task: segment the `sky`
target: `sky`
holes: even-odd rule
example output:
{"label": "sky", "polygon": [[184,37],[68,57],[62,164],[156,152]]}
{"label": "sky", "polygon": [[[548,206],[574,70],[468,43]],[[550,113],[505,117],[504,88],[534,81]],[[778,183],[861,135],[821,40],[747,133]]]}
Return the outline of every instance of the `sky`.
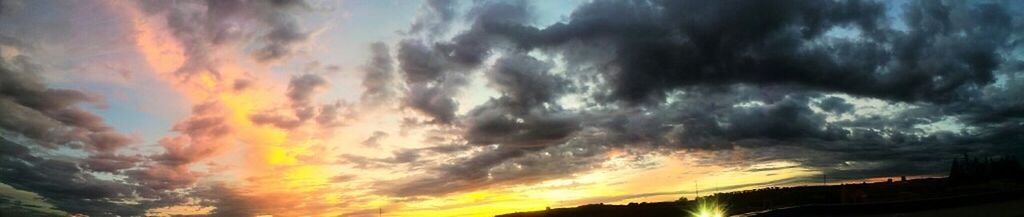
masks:
{"label": "sky", "polygon": [[953,158],[965,155],[988,157],[1024,155],[1024,11],[1021,1],[729,1],[654,0],[646,1],[578,0],[548,1],[492,0],[350,0],[346,1],[232,0],[203,1],[1,0],[0,5],[0,210],[21,215],[162,216],[479,216],[591,204],[665,201],[717,192],[767,187],[857,182],[895,177],[944,177]]}

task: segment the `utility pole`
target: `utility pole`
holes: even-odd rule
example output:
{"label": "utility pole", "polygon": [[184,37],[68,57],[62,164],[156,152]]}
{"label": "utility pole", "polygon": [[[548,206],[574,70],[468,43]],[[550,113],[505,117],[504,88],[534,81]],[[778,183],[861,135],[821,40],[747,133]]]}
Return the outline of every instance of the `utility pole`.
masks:
{"label": "utility pole", "polygon": [[697,181],[695,181],[695,200],[699,198],[699,195],[700,191],[699,186]]}
{"label": "utility pole", "polygon": [[380,206],[378,209],[378,217],[381,217],[382,215],[382,209]]}

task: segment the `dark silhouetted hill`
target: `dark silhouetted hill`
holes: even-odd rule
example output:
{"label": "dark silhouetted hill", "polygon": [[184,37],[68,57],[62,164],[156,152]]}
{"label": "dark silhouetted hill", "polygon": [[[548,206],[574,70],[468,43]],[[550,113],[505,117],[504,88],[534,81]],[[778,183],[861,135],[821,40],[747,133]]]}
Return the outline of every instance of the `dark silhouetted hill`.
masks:
{"label": "dark silhouetted hill", "polygon": [[[800,213],[832,213],[825,216],[847,213],[884,213],[890,211],[912,211],[930,208],[938,208],[1013,200],[1024,200],[1024,171],[1018,161],[1013,157],[976,159],[965,156],[952,161],[949,178],[931,178],[891,181],[868,183],[819,186],[773,187],[716,194],[688,201],[681,201],[646,203],[633,203],[625,205],[595,204],[569,208],[561,208],[539,211],[504,214],[497,217],[559,217],[582,216],[594,217],[657,216],[690,216],[689,212],[693,210],[698,201],[717,201],[725,205],[729,215],[770,210],[785,213],[781,215],[767,213],[753,216],[814,216],[812,215],[796,215]],[[779,209],[798,206],[799,208]]]}

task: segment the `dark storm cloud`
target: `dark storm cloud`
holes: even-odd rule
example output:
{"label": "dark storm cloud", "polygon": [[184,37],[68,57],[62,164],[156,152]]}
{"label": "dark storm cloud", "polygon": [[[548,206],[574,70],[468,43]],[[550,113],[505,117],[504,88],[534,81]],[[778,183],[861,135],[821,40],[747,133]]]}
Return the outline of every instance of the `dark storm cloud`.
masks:
{"label": "dark storm cloud", "polygon": [[510,185],[534,183],[571,174],[577,172],[591,170],[599,167],[597,163],[602,161],[600,155],[607,152],[607,148],[582,142],[566,142],[567,145],[529,148],[492,146],[488,147],[484,151],[470,157],[462,158],[450,163],[446,163],[436,167],[436,174],[432,176],[395,182],[379,183],[383,186],[381,193],[402,197],[425,195],[439,196],[457,192],[463,192],[498,185]]}
{"label": "dark storm cloud", "polygon": [[568,82],[549,73],[551,65],[525,55],[511,55],[499,59],[486,75],[490,81],[504,95],[499,98],[493,99],[475,108],[466,115],[466,133],[464,137],[469,143],[482,145],[499,144],[506,146],[518,146],[522,147],[551,145],[562,142],[572,133],[579,129],[579,121],[577,115],[571,112],[564,111],[556,105],[545,106],[545,103],[551,103],[559,94],[563,93]]}
{"label": "dark storm cloud", "polygon": [[819,107],[823,110],[830,112],[837,113],[845,113],[853,110],[853,105],[848,103],[844,99],[837,97],[829,97],[822,100],[818,103],[818,107]]}
{"label": "dark storm cloud", "polygon": [[[398,45],[398,58],[400,68],[408,89],[403,104],[432,118],[432,123],[450,124],[454,120],[458,102],[453,98],[466,83],[467,74],[481,65],[485,59],[491,55],[491,48],[497,41],[488,33],[473,28],[449,41],[431,42],[432,36],[426,40],[412,38],[403,40]],[[515,24],[523,24],[529,21],[528,5],[522,1],[484,1],[472,7],[466,17],[475,26],[482,21]],[[424,12],[428,13],[417,20],[412,28],[416,32],[419,27],[440,17],[452,17],[448,10],[437,10],[431,9]],[[441,7],[452,7],[451,2],[430,2],[428,8]],[[443,24],[428,24],[438,26]]]}
{"label": "dark storm cloud", "polygon": [[[577,114],[566,112],[556,105],[547,103],[558,98],[567,83],[561,78],[548,74],[552,65],[521,53],[501,58],[496,66],[488,70],[487,75],[492,84],[500,89],[504,96],[494,99],[473,109],[458,124],[466,129],[463,136],[469,143],[477,145],[499,145],[497,149],[483,153],[465,162],[439,169],[444,174],[438,177],[411,181],[388,191],[389,194],[412,195],[421,190],[447,193],[455,189],[465,189],[489,184],[474,184],[479,174],[494,166],[527,153],[526,149],[538,149],[565,141],[572,133],[579,129]],[[461,87],[465,85],[467,74],[480,66],[492,53],[491,48],[498,43],[492,35],[475,27],[484,22],[523,24],[529,21],[528,5],[522,1],[485,1],[471,7],[466,16],[473,28],[449,41],[427,43],[419,39],[407,39],[398,44],[398,58],[401,71],[408,90],[403,104],[432,118],[432,123],[452,124],[458,118],[455,113],[459,103],[453,99]],[[428,15],[427,18],[451,16],[446,14]],[[419,22],[413,26],[413,32],[417,31],[418,25],[424,25]],[[427,190],[420,187],[443,186]]]}
{"label": "dark storm cloud", "polygon": [[93,171],[114,173],[137,166],[144,158],[137,156],[130,156],[111,154],[99,154],[88,157],[80,166]]}
{"label": "dark storm cloud", "polygon": [[104,102],[98,96],[75,90],[50,88],[45,85],[38,74],[42,69],[25,56],[17,56],[10,63],[6,60],[0,60],[0,112],[0,129],[18,134],[33,139],[33,142],[51,148],[62,146],[84,149],[93,152],[106,153],[135,142],[136,138],[116,132],[99,116],[80,107],[83,104],[91,104],[95,106],[104,106]]}
{"label": "dark storm cloud", "polygon": [[421,42],[407,39],[399,44],[398,56],[402,73],[407,85],[407,90],[403,105],[432,117],[434,122],[441,123],[450,123],[454,118],[457,102],[452,98],[462,83],[460,74],[447,72],[447,63],[442,56]]}
{"label": "dark storm cloud", "polygon": [[540,61],[535,58],[522,54],[516,54],[503,57],[497,61],[493,67],[487,74],[488,79],[497,87],[497,89],[506,95],[512,103],[518,104],[520,108],[537,106],[556,99],[567,90],[569,82],[562,78],[551,75],[549,71],[553,64]]}
{"label": "dark storm cloud", "polygon": [[[437,177],[420,179],[401,184],[385,193],[401,196],[424,194],[442,194],[473,189],[499,183],[537,180],[577,169],[577,167],[546,167],[541,160],[522,166],[535,152],[550,146],[565,143],[572,134],[580,130],[580,118],[578,114],[564,110],[552,102],[567,89],[568,82],[561,78],[550,74],[551,65],[524,54],[501,57],[487,73],[487,78],[504,95],[499,98],[493,98],[471,110],[462,118],[465,131],[463,138],[471,145],[496,145],[494,149],[483,152],[471,158],[461,160],[455,164],[438,167],[441,174]],[[512,164],[520,164],[521,171],[504,170],[491,173],[497,166],[509,163],[510,159],[519,159]],[[578,161],[589,161],[589,158],[573,159],[557,154],[544,156],[557,160]]]}
{"label": "dark storm cloud", "polygon": [[407,40],[399,43],[398,57],[400,60],[400,64],[405,80],[410,83],[422,83],[436,80],[441,76],[445,69],[443,57],[439,54],[434,53],[432,49],[428,47],[421,42],[416,40]]}
{"label": "dark storm cloud", "polygon": [[390,187],[384,189],[381,193],[401,197],[423,195],[443,195],[448,193],[475,189],[488,186],[495,183],[489,181],[487,175],[487,169],[499,164],[506,159],[523,155],[523,150],[501,148],[479,154],[467,159],[463,159],[457,164],[450,164],[439,167],[436,176],[430,177],[420,178],[399,183],[386,183],[382,184]]}
{"label": "dark storm cloud", "polygon": [[[478,1],[469,11],[465,18],[475,25],[480,25],[493,23],[510,24],[528,24],[532,19],[532,5],[525,1],[521,0],[489,0],[487,1]],[[455,41],[458,41],[458,36]],[[473,30],[468,31],[472,32]]]}
{"label": "dark storm cloud", "polygon": [[433,118],[432,122],[437,123],[451,123],[455,118],[455,114],[458,104],[452,97],[454,90],[443,87],[432,86],[420,84],[414,84],[408,86],[409,90],[404,104]]}
{"label": "dark storm cloud", "polygon": [[[18,144],[6,138],[0,138],[0,169],[4,175],[0,177],[0,182],[18,189],[35,193],[43,197],[48,202],[55,205],[57,209],[71,213],[84,213],[95,216],[133,216],[142,215],[147,209],[167,205],[177,199],[173,195],[147,192],[145,188],[129,183],[112,180],[102,179],[95,176],[89,171],[117,171],[129,167],[136,159],[131,157],[117,156],[93,156],[83,162],[76,162],[72,159],[48,159],[34,155],[29,148]],[[127,206],[118,202],[143,198],[148,200],[135,205]]]}
{"label": "dark storm cloud", "polygon": [[[101,117],[85,109],[85,105],[92,105],[101,108],[105,107],[104,102],[97,96],[81,91],[46,87],[40,76],[43,68],[34,64],[25,56],[18,56],[11,59],[3,58],[0,62],[0,130],[4,135],[0,140],[0,145],[4,151],[0,153],[0,169],[4,175],[0,177],[0,182],[18,189],[38,194],[61,210],[71,213],[81,213],[97,216],[140,216],[148,209],[181,202],[179,195],[156,190],[144,181],[131,178],[150,160],[144,157],[118,154],[118,150],[139,140],[135,137],[119,133],[105,123]],[[191,124],[185,124],[177,130],[198,134],[209,132],[208,127],[195,127]],[[85,154],[81,157],[52,155],[55,148],[70,148],[66,151]],[[129,179],[113,180],[96,176],[104,173]],[[136,201],[145,199],[137,204],[127,205],[122,201]]]}
{"label": "dark storm cloud", "polygon": [[[559,171],[558,177],[586,170],[585,164],[560,170],[530,169],[507,171],[498,169],[543,151],[576,146],[582,150],[597,151],[608,148],[637,149],[689,149],[719,151],[754,150],[748,163],[786,160],[845,179],[898,175],[933,175],[941,173],[945,160],[964,152],[986,155],[1024,154],[1017,144],[1023,132],[1020,95],[1022,88],[1019,34],[1011,31],[1024,25],[1011,3],[915,1],[904,4],[864,1],[592,1],[577,8],[565,21],[547,26],[531,25],[530,5],[517,1],[477,1],[464,16],[471,26],[448,40],[425,43],[418,39],[408,39],[398,44],[398,57],[405,81],[410,88],[407,105],[444,122],[458,123],[467,143],[489,147],[467,158],[436,167],[436,175],[398,184],[385,193],[402,196],[443,194],[507,182],[527,182],[530,172]],[[462,83],[451,85],[450,78],[464,79],[466,70],[476,68],[493,55],[501,55],[485,76],[501,94],[463,115],[455,114],[458,103],[451,98]],[[549,64],[525,53],[562,57],[566,71],[554,77]],[[569,110],[557,100],[567,95],[584,98]],[[518,174],[524,177],[498,179]],[[565,159],[551,158],[549,164]],[[743,162],[718,162],[727,165]]]}
{"label": "dark storm cloud", "polygon": [[731,139],[739,139],[743,138],[783,140],[798,138],[805,138],[828,139],[828,132],[825,126],[824,115],[814,113],[809,107],[807,101],[790,97],[772,104],[748,109],[736,109],[724,115],[720,120],[725,122],[721,128],[723,135]]}
{"label": "dark storm cloud", "polygon": [[223,185],[215,185],[205,187],[195,192],[193,195],[198,198],[203,198],[202,204],[206,206],[215,207],[207,216],[254,216],[260,214],[259,210],[261,207],[266,208],[275,207],[264,203],[256,204],[260,202],[247,197]]}
{"label": "dark storm cloud", "polygon": [[[705,92],[698,90],[673,98],[673,103],[656,106],[627,109],[592,109],[584,112],[564,111],[546,113],[548,117],[571,117],[562,121],[527,127],[535,117],[517,117],[515,112],[491,112],[497,115],[474,115],[475,110],[465,117],[469,123],[485,123],[493,126],[468,124],[466,139],[471,142],[478,137],[493,141],[505,138],[514,139],[494,143],[504,145],[527,144],[520,141],[552,145],[562,145],[567,141],[595,146],[626,147],[633,145],[640,147],[661,147],[691,149],[720,149],[733,147],[731,143],[741,141],[781,141],[805,135],[828,139],[827,131],[818,129],[824,126],[821,115],[813,113],[807,106],[806,97],[795,99],[786,96],[764,105],[733,106],[759,97],[757,89],[737,87],[736,90],[725,91],[719,90]],[[477,109],[512,108],[516,106],[493,106],[503,99],[496,99]],[[527,134],[515,134],[531,128],[545,136],[518,136]],[[533,114],[546,114],[534,109]],[[753,119],[764,119],[757,122],[747,122]],[[494,132],[499,134],[489,135],[485,132]],[[807,134],[800,130],[811,130]]]}
{"label": "dark storm cloud", "polygon": [[455,36],[449,41],[436,42],[433,47],[437,53],[444,55],[446,61],[455,69],[464,68],[473,68],[478,66],[487,58],[493,54],[491,48],[499,43],[496,39],[493,34],[485,31],[478,26],[489,23],[494,23],[512,25],[526,25],[531,21],[529,9],[530,5],[524,1],[482,1],[471,8],[466,17],[471,23],[472,28],[460,34]]}
{"label": "dark storm cloud", "polygon": [[[1001,75],[1005,76],[1005,82],[1001,85],[991,85],[982,90],[982,94],[976,99],[948,106],[947,107],[964,114],[962,118],[970,122],[979,125],[996,125],[1008,123],[1020,122],[1024,117],[1024,98],[1024,74],[1019,72],[1024,72],[1024,67],[1020,67],[1024,64],[1024,59],[1019,58],[1011,65],[1006,67]],[[1017,50],[1022,50],[1024,44],[1017,45]]]}
{"label": "dark storm cloud", "polygon": [[822,95],[814,94],[792,94],[790,89],[765,89],[744,85],[737,85],[726,88],[689,88],[684,92],[672,95],[670,102],[652,106],[646,106],[623,110],[619,109],[604,110],[596,109],[589,111],[582,126],[597,129],[602,133],[591,141],[597,144],[621,147],[625,144],[680,149],[700,149],[715,150],[730,149],[736,146],[757,147],[808,142],[812,143],[845,139],[846,134],[844,130],[825,121],[826,114],[813,112],[811,99]]}
{"label": "dark storm cloud", "polygon": [[[935,123],[935,112],[930,108],[921,108],[896,111],[891,115],[853,115],[852,121],[825,121],[825,113],[813,113],[810,108],[813,103],[809,98],[827,98],[822,96],[799,94],[787,94],[782,99],[741,106],[733,106],[752,99],[764,101],[764,97],[747,93],[759,89],[739,88],[726,93],[707,93],[673,97],[674,102],[658,109],[653,113],[675,113],[670,115],[661,115],[653,126],[677,126],[669,130],[649,131],[645,132],[665,132],[666,140],[649,140],[670,147],[723,150],[741,147],[757,150],[752,155],[764,156],[764,158],[750,158],[748,163],[781,160],[800,162],[802,166],[830,171],[848,162],[857,162],[861,164],[888,165],[923,165],[915,168],[917,174],[924,174],[925,170],[933,172],[943,169],[939,164],[970,142],[965,138],[983,138],[983,135],[955,131],[930,133],[920,130],[919,125]],[[860,168],[850,171],[847,167],[846,173],[858,173],[864,178],[895,173],[882,173],[881,168]],[[988,149],[983,146],[969,145],[976,151]],[[630,137],[634,143],[648,137]],[[608,128],[616,132],[632,132],[617,128]],[[614,133],[613,135],[630,135],[626,133]],[[729,106],[717,106],[718,102]],[[785,150],[777,153],[769,150]],[[731,99],[720,94],[736,97]],[[647,127],[640,129],[660,129]],[[992,131],[987,129],[979,132]]]}
{"label": "dark storm cloud", "polygon": [[[720,143],[731,144],[752,149],[746,163],[777,161],[786,161],[797,162],[802,166],[823,171],[831,178],[844,180],[888,176],[911,175],[942,175],[953,157],[966,153],[982,156],[1019,155],[1024,152],[1017,144],[1024,129],[1018,120],[1005,119],[1005,123],[993,125],[969,125],[963,128],[955,128],[950,131],[926,132],[921,126],[936,124],[945,119],[972,115],[968,113],[942,117],[941,115],[948,107],[936,107],[925,106],[896,112],[890,115],[854,115],[853,120],[828,122],[800,131],[786,131],[790,132],[804,132],[799,136],[781,136],[793,133],[772,133],[765,136],[752,137],[748,134],[739,134],[731,133],[718,136]],[[766,120],[755,121],[763,125],[772,126],[773,124],[760,123]],[[816,123],[811,121],[803,123]]]}
{"label": "dark storm cloud", "polygon": [[[303,212],[311,210],[312,212],[336,208],[330,206],[346,206],[346,204],[335,204],[329,205],[322,203],[308,201],[311,196],[307,195],[298,195],[287,193],[259,193],[223,183],[217,182],[208,185],[198,186],[191,192],[190,196],[197,199],[196,202],[201,206],[214,208],[209,213],[200,216],[225,217],[248,216],[255,216],[271,214],[276,215],[301,215]],[[315,198],[322,198],[318,196],[312,196]]]}
{"label": "dark storm cloud", "polygon": [[469,120],[466,126],[467,133],[463,136],[469,143],[482,145],[499,144],[506,146],[513,146],[524,147],[553,145],[562,142],[575,131],[579,130],[579,117],[573,113],[554,111],[542,108],[536,107],[525,110],[516,110],[518,105],[506,98],[493,99],[469,112],[465,118]]}
{"label": "dark storm cloud", "polygon": [[[725,1],[721,2],[675,1],[640,2],[624,1],[598,1],[579,7],[566,23],[559,23],[543,28],[495,22],[483,22],[480,28],[489,33],[502,36],[522,47],[553,48],[572,42],[609,43],[617,56],[610,62],[619,69],[602,72],[612,83],[612,96],[630,103],[662,98],[666,91],[686,86],[743,83],[766,85],[793,84],[812,89],[907,101],[949,101],[978,85],[984,85],[992,82],[992,71],[999,63],[998,48],[1008,40],[1009,16],[995,6],[953,7],[931,6],[939,3],[925,1],[924,5],[909,8],[905,18],[911,29],[904,31],[890,29],[884,13],[884,5],[870,2],[796,1]],[[861,39],[851,40],[830,37],[825,33],[836,28],[845,28],[860,32]],[[944,18],[941,13],[925,13],[928,7],[949,11]],[[961,21],[940,23],[954,15]]]}

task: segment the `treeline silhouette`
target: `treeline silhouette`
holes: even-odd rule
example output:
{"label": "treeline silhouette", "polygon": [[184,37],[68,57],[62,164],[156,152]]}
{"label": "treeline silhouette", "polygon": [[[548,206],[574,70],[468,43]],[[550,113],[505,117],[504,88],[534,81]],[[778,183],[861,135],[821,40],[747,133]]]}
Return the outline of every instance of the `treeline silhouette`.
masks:
{"label": "treeline silhouette", "polygon": [[604,217],[635,216],[690,216],[689,212],[701,201],[716,201],[726,205],[729,215],[812,204],[832,204],[827,206],[817,206],[816,208],[840,209],[861,206],[857,204],[890,204],[894,206],[880,206],[898,208],[902,201],[918,201],[941,198],[947,203],[957,204],[958,196],[968,200],[978,200],[973,198],[961,197],[966,195],[977,195],[998,192],[1019,191],[1024,189],[1024,170],[1016,157],[984,158],[972,158],[966,156],[954,159],[951,165],[948,178],[925,178],[908,180],[902,176],[897,182],[890,178],[884,182],[810,186],[782,187],[769,187],[747,190],[719,193],[690,200],[684,197],[676,201],[647,203],[631,203],[626,205],[592,204],[569,208],[559,208],[540,211],[505,214],[497,217],[558,217],[581,216]]}
{"label": "treeline silhouette", "polygon": [[961,158],[957,158],[953,160],[948,177],[951,185],[967,185],[993,181],[1024,181],[1024,170],[1016,157],[1011,156],[996,158],[987,158],[983,159],[977,158],[971,158],[966,154]]}

